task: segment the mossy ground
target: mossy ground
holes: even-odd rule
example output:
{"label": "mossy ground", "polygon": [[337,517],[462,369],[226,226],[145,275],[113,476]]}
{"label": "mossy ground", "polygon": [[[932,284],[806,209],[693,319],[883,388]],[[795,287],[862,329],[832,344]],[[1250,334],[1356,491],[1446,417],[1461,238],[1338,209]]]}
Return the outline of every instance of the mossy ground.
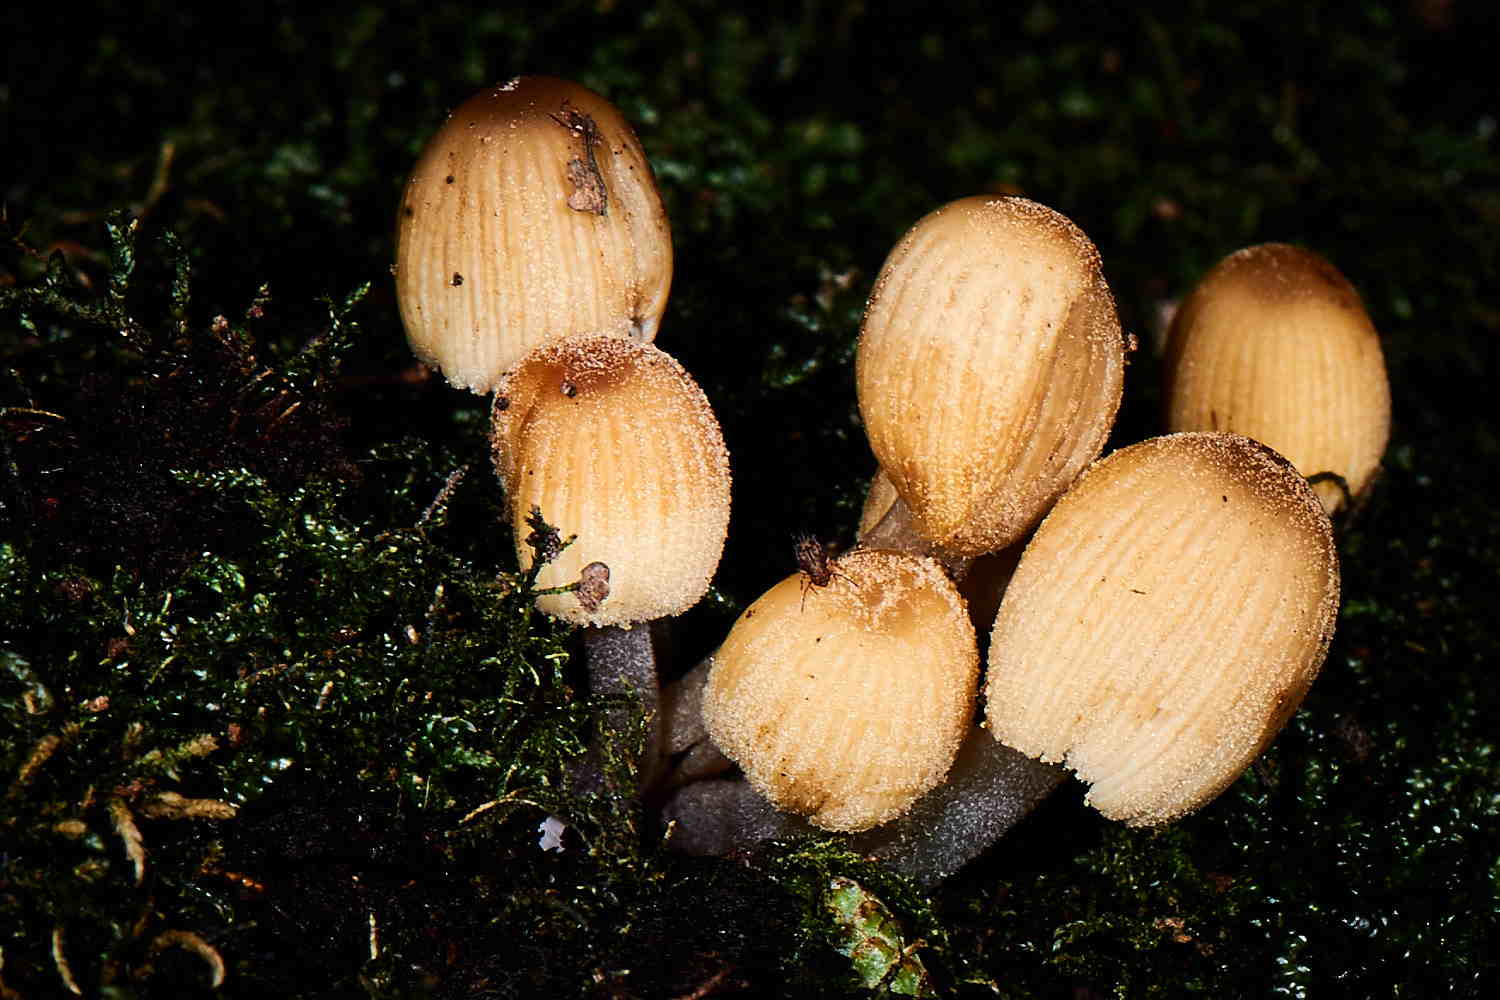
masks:
{"label": "mossy ground", "polygon": [[[1496,530],[1488,479],[1500,456],[1491,396],[1500,339],[1500,181],[1493,61],[1498,17],[1484,4],[1412,2],[1171,5],[809,4],[738,10],[713,3],[400,6],[13,5],[0,15],[0,195],[7,217],[0,290],[0,996],[54,996],[69,973],[84,993],[177,996],[207,991],[212,962],[180,930],[224,960],[224,995],[485,996],[862,995],[819,894],[828,875],[851,877],[891,910],[941,996],[1475,996],[1500,974],[1500,709]],[[1252,772],[1203,812],[1160,832],[1110,826],[1065,791],[944,890],[926,897],[831,845],[790,845],[720,862],[673,857],[623,795],[569,801],[560,781],[591,720],[567,631],[533,612],[496,519],[499,502],[484,447],[484,404],[417,370],[406,352],[387,271],[398,187],[426,136],[471,91],[521,71],[574,77],[612,98],[636,124],[669,205],[679,266],[659,339],[701,382],[722,420],[736,475],[734,522],[714,594],[676,627],[679,666],[709,650],[740,608],[791,567],[794,532],[847,543],[872,465],[856,417],[850,361],[862,303],[887,249],[918,216],[955,196],[1020,192],[1069,214],[1098,244],[1126,326],[1140,336],[1115,445],[1158,429],[1152,339],[1161,309],[1228,251],[1265,239],[1300,242],[1330,257],[1360,290],[1384,338],[1396,420],[1383,482],[1343,537],[1345,604],[1331,655],[1303,710]],[[563,854],[538,851],[536,825],[551,810],[575,820]],[[151,818],[167,791],[196,800],[195,818]]]}

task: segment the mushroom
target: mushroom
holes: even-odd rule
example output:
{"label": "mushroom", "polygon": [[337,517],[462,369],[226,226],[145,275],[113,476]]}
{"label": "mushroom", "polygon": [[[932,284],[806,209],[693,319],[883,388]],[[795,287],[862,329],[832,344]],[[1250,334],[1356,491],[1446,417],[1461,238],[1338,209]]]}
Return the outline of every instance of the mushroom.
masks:
{"label": "mushroom", "polygon": [[1004,597],[991,637],[986,696],[987,724],[994,738],[1036,759],[1064,763],[1092,785],[1087,800],[1105,816],[1135,825],[1161,824],[1200,807],[1224,790],[1270,742],[1297,708],[1321,666],[1333,632],[1338,607],[1339,571],[1330,523],[1312,490],[1282,456],[1246,436],[1225,433],[1184,433],[1155,438],[1121,449],[1092,467],[1056,505],[1033,536]]}
{"label": "mushroom", "polygon": [[893,249],[877,278],[864,319],[857,355],[858,402],[874,454],[920,532],[943,557],[970,557],[1006,546],[1027,531],[1102,448],[1121,400],[1125,344],[1096,249],[1078,227],[1057,212],[1022,198],[971,197],[952,202],[921,219]]}
{"label": "mushroom", "polygon": [[[893,250],[879,276],[867,310],[857,361],[861,413],[880,466],[861,526],[861,548],[935,555],[990,608],[987,626],[1026,532],[1102,447],[1121,398],[1125,344],[1095,248],[1075,226],[1056,212],[1025,199],[980,197],[956,201],[921,220]],[[968,724],[958,762],[945,782],[927,792],[907,814],[855,838],[857,844],[925,882],[950,873],[1025,813],[1064,777],[1060,770],[999,748]],[[796,827],[741,785],[719,779],[681,789],[666,808],[689,850],[711,850],[745,839],[785,834]]]}
{"label": "mushroom", "polygon": [[935,560],[898,553],[858,550],[833,561],[821,586],[799,573],[784,579],[747,608],[715,655],[702,698],[703,721],[713,742],[743,769],[751,785],[779,809],[806,817],[814,826],[831,831],[860,831],[893,819],[943,779],[972,720],[977,681],[977,647],[962,599]]}
{"label": "mushroom", "polygon": [[1379,337],[1355,289],[1333,265],[1315,252],[1281,242],[1245,248],[1225,258],[1204,277],[1173,317],[1165,357],[1167,426],[1171,431],[1226,430],[1247,434],[1281,452],[1306,476],[1314,477],[1316,491],[1330,515],[1367,490],[1375,475],[1389,435],[1391,398]]}
{"label": "mushroom", "polygon": [[[992,634],[986,695],[987,733],[971,729],[947,778],[893,821],[850,837],[849,846],[931,886],[987,848],[1064,779],[1060,761],[1094,784],[1088,800],[1107,816],[1134,824],[1162,823],[1205,804],[1231,783],[1289,719],[1319,669],[1332,634],[1338,604],[1338,569],[1330,525],[1314,493],[1283,457],[1242,435],[1204,433],[1161,437],[1120,450],[1087,471],[1038,527],[1005,594]],[[757,839],[809,832],[739,782],[712,779],[682,789],[668,807],[686,849],[715,854]]]}
{"label": "mushroom", "polygon": [[631,626],[686,611],[705,594],[725,544],[730,506],[730,466],[719,426],[702,391],[677,362],[654,346],[614,337],[588,337],[549,342],[533,350],[498,383],[492,409],[493,459],[505,489],[521,567],[528,570],[533,561],[526,518],[537,508],[562,532],[577,538],[538,572],[539,609],[584,627],[592,688],[598,693],[633,692],[656,715],[657,681],[648,628]]}
{"label": "mushroom", "polygon": [[398,214],[395,276],[402,319],[415,355],[442,370],[451,384],[489,393],[502,373],[543,340],[573,335],[610,335],[651,342],[665,307],[673,270],[670,229],[648,160],[627,121],[608,101],[579,84],[545,76],[523,76],[480,92],[456,108],[426,146],[404,189]]}

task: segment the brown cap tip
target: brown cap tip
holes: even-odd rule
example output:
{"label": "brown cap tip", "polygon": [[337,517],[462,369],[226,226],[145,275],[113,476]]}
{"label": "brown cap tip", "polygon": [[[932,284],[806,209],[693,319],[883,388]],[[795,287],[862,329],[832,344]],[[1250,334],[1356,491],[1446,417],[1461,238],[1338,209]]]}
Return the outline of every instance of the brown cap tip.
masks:
{"label": "brown cap tip", "polygon": [[685,611],[705,593],[723,550],[730,509],[729,460],[717,421],[702,390],[673,358],[653,346],[607,336],[550,342],[532,351],[498,384],[492,409],[494,462],[506,492],[522,568],[529,568],[533,555],[525,543],[525,516],[535,505],[564,538],[575,534],[577,539],[541,571],[536,585],[545,588],[592,581],[603,574],[587,568],[596,561],[607,567],[607,592],[596,600],[597,586],[581,601],[572,593],[544,596],[537,603],[544,611],[580,624],[605,625],[649,620]]}

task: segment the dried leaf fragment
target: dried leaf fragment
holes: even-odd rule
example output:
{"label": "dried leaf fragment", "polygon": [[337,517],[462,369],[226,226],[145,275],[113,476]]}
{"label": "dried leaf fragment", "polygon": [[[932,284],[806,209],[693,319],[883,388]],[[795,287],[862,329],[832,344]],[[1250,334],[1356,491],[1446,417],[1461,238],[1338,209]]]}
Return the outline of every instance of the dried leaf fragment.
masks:
{"label": "dried leaf fragment", "polygon": [[150,819],[181,819],[226,820],[234,818],[237,814],[237,805],[219,800],[199,798],[188,798],[171,791],[161,791],[142,802],[139,808],[142,815]]}
{"label": "dried leaf fragment", "polygon": [[133,864],[135,871],[135,884],[140,885],[144,879],[146,859],[143,837],[123,798],[116,796],[107,801],[107,810],[117,835],[121,838],[127,857]]}

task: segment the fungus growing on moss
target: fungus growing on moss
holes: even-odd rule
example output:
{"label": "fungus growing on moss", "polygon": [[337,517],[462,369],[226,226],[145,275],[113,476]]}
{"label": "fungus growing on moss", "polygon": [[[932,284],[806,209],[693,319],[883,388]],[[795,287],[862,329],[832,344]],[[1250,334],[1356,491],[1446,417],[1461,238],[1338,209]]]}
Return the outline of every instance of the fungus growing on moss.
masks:
{"label": "fungus growing on moss", "polygon": [[746,609],[715,656],[702,701],[703,720],[714,743],[743,769],[754,788],[781,809],[804,816],[824,830],[859,831],[893,819],[942,779],[952,762],[972,718],[977,677],[977,646],[961,597],[933,560],[890,552],[854,551],[837,559],[826,584],[806,589],[801,573],[787,577]]}
{"label": "fungus growing on moss", "polygon": [[922,218],[893,249],[873,286],[856,356],[859,405],[873,451],[920,531],[945,556],[972,557],[1007,545],[1025,532],[1102,448],[1121,399],[1125,343],[1095,247],[1072,222],[1049,208],[1021,198],[972,197],[953,202]]}
{"label": "fungus growing on moss", "polygon": [[539,596],[537,606],[549,614],[584,626],[594,693],[634,692],[653,714],[657,703],[657,681],[648,628],[629,626],[683,612],[706,592],[723,550],[730,509],[730,467],[719,426],[703,392],[675,360],[654,346],[614,337],[586,337],[550,342],[535,349],[498,383],[492,407],[493,459],[505,489],[520,565],[529,570],[535,554],[526,542],[529,512],[539,508],[562,533],[577,537],[538,572],[537,588],[561,591]]}
{"label": "fungus growing on moss", "polygon": [[485,394],[532,347],[548,339],[577,335],[609,335],[652,341],[666,303],[673,269],[670,230],[649,162],[628,123],[611,103],[579,84],[551,77],[527,76],[482,91],[455,109],[425,148],[404,189],[398,214],[395,276],[402,317],[413,351],[422,361],[438,366],[452,384]]}
{"label": "fungus growing on moss", "polygon": [[1105,816],[1135,825],[1160,824],[1198,808],[1222,792],[1271,741],[1300,703],[1323,661],[1334,629],[1339,593],[1338,563],[1330,523],[1312,490],[1285,459],[1252,439],[1228,433],[1187,433],[1156,438],[1122,449],[1092,467],[1056,505],[1031,540],[1006,593],[992,633],[986,696],[987,723],[994,738],[1035,758],[1064,763],[1092,786],[1087,800]]}
{"label": "fungus growing on moss", "polygon": [[1390,392],[1379,338],[1355,289],[1331,263],[1312,251],[1279,242],[1245,248],[1225,258],[1204,277],[1174,316],[1166,350],[1166,421],[1171,431],[1227,430],[1245,434],[1278,450],[1306,476],[1329,475],[1313,487],[1330,515],[1344,505],[1347,493],[1358,497],[1373,481],[1390,432]]}

